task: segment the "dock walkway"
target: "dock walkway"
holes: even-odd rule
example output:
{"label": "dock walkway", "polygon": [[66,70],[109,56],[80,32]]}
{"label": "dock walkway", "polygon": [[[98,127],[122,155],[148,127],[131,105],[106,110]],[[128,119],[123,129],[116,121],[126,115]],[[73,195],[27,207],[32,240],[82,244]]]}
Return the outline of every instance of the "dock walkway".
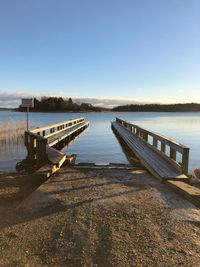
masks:
{"label": "dock walkway", "polygon": [[[145,167],[155,176],[162,180],[171,179],[182,179],[187,178],[188,165],[189,149],[181,144],[175,141],[170,139],[148,131],[137,126],[126,122],[117,118],[115,122],[112,122],[112,127],[115,131],[123,140],[126,144],[134,153],[140,160]],[[182,162],[180,163],[176,156],[177,151],[182,155]],[[168,144],[170,151],[170,155],[167,157],[166,148]],[[149,140],[149,136],[153,136],[153,144],[150,144]],[[158,142],[160,142],[160,149],[159,151]]]}
{"label": "dock walkway", "polygon": [[84,121],[82,122],[80,122],[80,123],[73,126],[69,128],[68,128],[61,132],[47,138],[48,140],[48,144],[49,146],[53,146],[55,145],[64,139],[71,135],[79,130],[80,130],[88,124]]}
{"label": "dock walkway", "polygon": [[25,131],[25,143],[28,153],[27,159],[31,162],[35,163],[41,167],[48,162],[52,165],[52,169],[51,173],[52,173],[60,168],[66,159],[66,154],[59,151],[62,148],[68,144],[78,136],[82,132],[89,126],[89,122],[88,122],[83,118],[79,118],[77,119],[71,120],[42,127],[29,131]]}

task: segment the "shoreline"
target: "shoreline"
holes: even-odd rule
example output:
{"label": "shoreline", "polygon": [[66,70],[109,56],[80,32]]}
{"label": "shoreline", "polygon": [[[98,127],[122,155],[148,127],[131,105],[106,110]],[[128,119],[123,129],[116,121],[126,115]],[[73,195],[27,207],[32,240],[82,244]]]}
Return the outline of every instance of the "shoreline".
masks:
{"label": "shoreline", "polygon": [[[110,169],[95,169],[91,167],[72,167],[63,168],[48,180],[38,181],[41,177],[36,178],[33,174],[31,178],[24,175],[15,178],[9,177],[7,186],[0,198],[0,207],[1,213],[0,224],[1,254],[0,265],[11,266],[14,261],[17,266],[25,265],[36,266],[91,266],[111,266],[111,262],[118,266],[133,266],[133,262],[137,266],[143,265],[152,267],[156,264],[173,266],[178,265],[185,267],[193,263],[194,267],[199,262],[200,238],[199,228],[200,216],[200,211],[164,184],[155,179],[145,169],[120,169],[116,168]],[[22,185],[17,184],[21,181]]]}
{"label": "shoreline", "polygon": [[[30,113],[200,113],[200,111],[169,111],[116,111],[112,110],[104,111],[32,111],[31,109]],[[26,113],[26,111],[12,110],[10,111],[18,112],[22,112]]]}

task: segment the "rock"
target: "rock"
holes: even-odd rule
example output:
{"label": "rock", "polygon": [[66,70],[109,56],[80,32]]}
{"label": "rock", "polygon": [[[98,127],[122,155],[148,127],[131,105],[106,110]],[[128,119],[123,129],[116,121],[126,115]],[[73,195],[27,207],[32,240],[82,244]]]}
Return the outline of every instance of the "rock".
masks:
{"label": "rock", "polygon": [[74,154],[71,154],[73,155],[67,155],[66,158],[65,163],[63,164],[68,165],[74,165],[76,160],[76,156],[78,155]]}
{"label": "rock", "polygon": [[200,169],[195,169],[194,171],[195,175],[199,180],[200,178]]}

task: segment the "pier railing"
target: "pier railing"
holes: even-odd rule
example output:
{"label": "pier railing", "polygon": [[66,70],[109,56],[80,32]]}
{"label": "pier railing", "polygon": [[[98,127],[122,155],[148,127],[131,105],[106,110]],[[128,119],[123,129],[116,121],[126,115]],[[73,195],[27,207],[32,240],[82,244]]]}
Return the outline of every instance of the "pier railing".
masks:
{"label": "pier railing", "polygon": [[85,119],[83,118],[79,118],[77,119],[71,120],[60,123],[58,123],[51,125],[38,128],[35,129],[31,131],[31,132],[35,134],[44,136],[44,137],[48,138],[54,135],[62,132],[69,128],[74,126],[85,121]]}
{"label": "pier railing", "polygon": [[69,120],[64,122],[58,123],[51,125],[38,128],[35,129],[30,131],[25,131],[25,145],[28,151],[28,159],[32,161],[35,160],[42,162],[46,160],[47,159],[46,146],[48,143],[48,139],[56,135],[63,133],[67,130],[77,125],[81,124],[86,121],[85,120],[84,118],[77,118],[79,119]]}
{"label": "pier railing", "polygon": [[171,163],[179,170],[183,173],[187,175],[188,174],[189,154],[189,148],[171,139],[153,132],[151,132],[140,127],[136,125],[123,120],[118,118],[116,118],[116,122],[117,122],[127,129],[129,131],[136,135],[140,140],[150,147],[155,151],[160,154],[160,156],[164,158]]}

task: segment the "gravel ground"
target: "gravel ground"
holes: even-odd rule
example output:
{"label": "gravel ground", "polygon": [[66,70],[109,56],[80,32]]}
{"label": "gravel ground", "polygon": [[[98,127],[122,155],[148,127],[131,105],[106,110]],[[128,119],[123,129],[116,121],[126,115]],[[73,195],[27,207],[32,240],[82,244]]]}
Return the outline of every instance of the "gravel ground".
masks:
{"label": "gravel ground", "polygon": [[129,168],[87,168],[65,167],[35,191],[34,190],[44,181],[35,177],[24,177],[8,176],[5,180],[5,174],[0,175],[1,188],[0,193],[0,210],[1,214],[0,223],[0,266],[64,266],[68,267],[111,266],[115,267],[134,266],[162,267],[167,266],[200,266],[200,210],[182,198],[165,185],[156,180],[145,169]]}

